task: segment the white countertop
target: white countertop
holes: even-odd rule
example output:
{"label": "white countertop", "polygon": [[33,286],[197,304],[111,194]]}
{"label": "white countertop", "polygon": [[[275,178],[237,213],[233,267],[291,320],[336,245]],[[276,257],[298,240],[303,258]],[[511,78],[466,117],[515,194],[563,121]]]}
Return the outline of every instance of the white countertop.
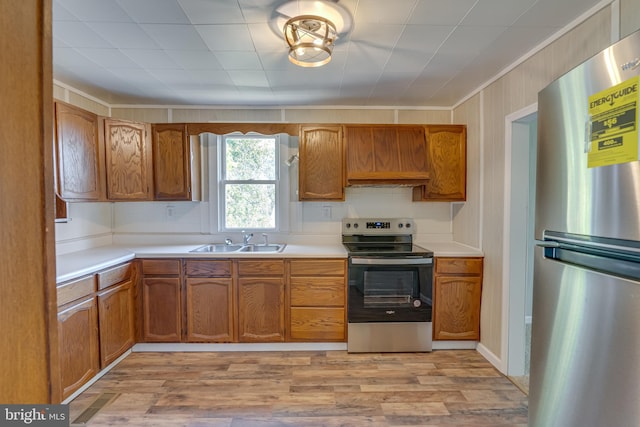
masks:
{"label": "white countertop", "polygon": [[[274,253],[231,252],[221,253],[189,252],[203,245],[201,243],[192,245],[177,245],[103,246],[57,256],[56,263],[56,269],[57,283],[59,283],[86,275],[137,258],[300,258],[346,258],[348,254],[342,244],[326,245],[310,245],[288,244],[282,252]],[[416,244],[434,252],[434,256],[461,257],[472,257],[483,256],[481,251],[472,247],[454,242],[416,242]]]}

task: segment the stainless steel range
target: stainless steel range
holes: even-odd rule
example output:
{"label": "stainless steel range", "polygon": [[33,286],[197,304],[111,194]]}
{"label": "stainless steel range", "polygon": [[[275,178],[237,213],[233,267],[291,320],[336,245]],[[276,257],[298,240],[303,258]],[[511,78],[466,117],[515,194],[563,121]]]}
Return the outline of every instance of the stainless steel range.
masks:
{"label": "stainless steel range", "polygon": [[348,337],[347,346],[348,352],[407,352],[432,351],[432,296],[433,252],[413,244],[414,223],[411,219],[347,218],[342,220],[342,241],[348,252]]}

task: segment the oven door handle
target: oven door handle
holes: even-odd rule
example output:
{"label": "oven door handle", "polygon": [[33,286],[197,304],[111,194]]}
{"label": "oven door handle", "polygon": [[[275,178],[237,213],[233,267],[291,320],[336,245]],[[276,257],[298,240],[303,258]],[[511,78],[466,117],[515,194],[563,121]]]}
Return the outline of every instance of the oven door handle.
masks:
{"label": "oven door handle", "polygon": [[407,257],[401,258],[373,258],[355,257],[351,257],[351,263],[355,265],[429,265],[433,264],[433,258],[426,258],[422,257],[408,258]]}

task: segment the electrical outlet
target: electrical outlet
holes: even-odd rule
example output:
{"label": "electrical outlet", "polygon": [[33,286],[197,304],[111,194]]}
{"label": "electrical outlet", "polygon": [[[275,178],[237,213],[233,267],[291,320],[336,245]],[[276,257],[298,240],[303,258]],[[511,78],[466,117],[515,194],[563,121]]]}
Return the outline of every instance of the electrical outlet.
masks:
{"label": "electrical outlet", "polygon": [[167,219],[172,219],[175,215],[175,206],[171,205],[167,205],[166,207],[165,214]]}
{"label": "electrical outlet", "polygon": [[332,210],[331,206],[325,205],[326,206],[322,206],[322,218],[325,219],[331,219],[332,215]]}

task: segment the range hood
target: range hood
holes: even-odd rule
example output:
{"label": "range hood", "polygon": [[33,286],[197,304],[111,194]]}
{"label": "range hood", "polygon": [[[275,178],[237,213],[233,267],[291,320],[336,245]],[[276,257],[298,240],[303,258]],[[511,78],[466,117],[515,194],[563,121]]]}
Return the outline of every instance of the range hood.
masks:
{"label": "range hood", "polygon": [[425,185],[429,179],[425,130],[423,126],[409,125],[346,125],[345,129],[346,161],[346,186],[416,186]]}

